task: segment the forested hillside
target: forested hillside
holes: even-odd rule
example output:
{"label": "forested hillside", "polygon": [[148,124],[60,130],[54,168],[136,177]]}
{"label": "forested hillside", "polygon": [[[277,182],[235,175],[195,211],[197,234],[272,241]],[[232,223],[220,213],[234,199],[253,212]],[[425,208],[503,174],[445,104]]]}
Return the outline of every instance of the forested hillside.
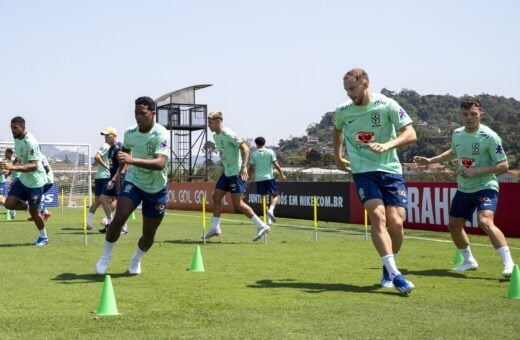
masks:
{"label": "forested hillside", "polygon": [[[459,115],[462,98],[449,95],[421,95],[414,91],[405,89],[398,93],[383,88],[381,92],[387,96],[395,99],[408,113],[413,118],[418,138],[417,143],[398,150],[402,162],[412,162],[414,155],[432,156],[449,148],[451,134],[454,129],[462,125]],[[326,112],[321,118],[320,123],[311,123],[306,130],[306,135],[280,140],[277,155],[284,166],[313,166],[328,167],[334,165],[332,153],[332,142],[333,112]],[[485,94],[473,96],[480,100],[485,114],[482,123],[489,126],[502,137],[504,147],[509,158],[510,168],[519,168],[520,150],[520,101],[510,98]]]}

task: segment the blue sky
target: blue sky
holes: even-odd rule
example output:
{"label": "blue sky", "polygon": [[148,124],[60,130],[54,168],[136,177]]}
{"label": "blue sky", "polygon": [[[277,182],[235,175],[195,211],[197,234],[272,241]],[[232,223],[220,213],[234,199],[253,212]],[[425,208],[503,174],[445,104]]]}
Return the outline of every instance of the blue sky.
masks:
{"label": "blue sky", "polygon": [[105,127],[113,126],[121,131],[134,123],[133,100],[142,95],[157,97],[167,92],[195,84],[214,84],[197,92],[197,101],[224,113],[225,124],[243,138],[264,135],[270,144],[276,144],[278,140],[305,134],[305,129],[345,99],[342,83],[342,74],[354,67],[364,67],[370,75],[372,89],[377,91],[385,87],[391,90],[412,89],[421,94],[448,94],[456,95],[485,93],[520,99],[520,27],[517,16],[520,11],[519,1],[386,1],[308,0],[220,1],[180,1],[172,0],[126,1],[94,0],[14,1],[0,0],[0,116],[0,140],[12,140],[8,122],[15,115],[25,116],[28,128],[40,142],[66,142],[91,143],[95,150],[104,140],[98,133]]}

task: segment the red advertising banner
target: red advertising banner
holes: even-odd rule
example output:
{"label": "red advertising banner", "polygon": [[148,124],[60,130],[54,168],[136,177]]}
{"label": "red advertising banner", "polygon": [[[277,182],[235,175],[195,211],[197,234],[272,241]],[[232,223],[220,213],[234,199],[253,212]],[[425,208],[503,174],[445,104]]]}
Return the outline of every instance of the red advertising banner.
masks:
{"label": "red advertising banner", "polygon": [[[168,190],[168,209],[181,210],[189,210],[202,211],[202,204],[203,196],[206,196],[206,211],[212,211],[212,203],[211,196],[215,187],[215,182],[193,182],[189,183],[169,183]],[[233,213],[234,209],[229,192],[223,199],[223,212],[228,213]]]}
{"label": "red advertising banner", "polygon": [[[406,216],[405,228],[438,231],[447,231],[450,203],[456,191],[457,185],[455,182],[444,182],[440,183],[422,182],[406,182],[409,204]],[[516,197],[520,191],[520,183],[500,183],[499,201],[495,218],[495,223],[507,237],[520,237],[520,229],[517,220],[512,212],[515,210],[514,203]],[[354,183],[350,183],[351,188],[350,193],[351,223],[362,224],[364,220],[363,208],[357,196]],[[478,226],[476,211],[471,222],[466,223],[466,232],[473,234],[485,234]]]}

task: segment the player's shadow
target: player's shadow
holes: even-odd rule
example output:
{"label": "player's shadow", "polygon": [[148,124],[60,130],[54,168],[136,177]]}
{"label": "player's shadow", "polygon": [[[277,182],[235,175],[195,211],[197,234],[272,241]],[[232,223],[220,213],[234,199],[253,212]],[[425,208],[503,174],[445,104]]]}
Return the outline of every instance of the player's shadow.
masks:
{"label": "player's shadow", "polygon": [[173,240],[155,241],[155,243],[162,243],[183,244],[189,244],[202,245],[221,244],[243,244],[246,242],[231,242],[215,241],[211,241],[207,240],[205,244],[204,243],[202,239],[201,240],[185,239],[180,239],[176,240]]}
{"label": "player's shadow", "polygon": [[452,271],[448,269],[434,269],[420,270],[416,271],[403,269],[400,268],[401,273],[406,276],[407,275],[427,276],[430,277],[448,277],[460,279],[484,280],[496,280],[495,278],[487,277],[472,277],[467,275],[463,272],[458,272]]}
{"label": "player's shadow", "polygon": [[347,284],[337,283],[302,282],[300,282],[294,279],[287,279],[275,280],[265,279],[256,281],[255,284],[246,286],[249,288],[264,288],[270,289],[285,288],[302,290],[307,293],[339,292],[362,293],[366,293],[387,294],[394,295],[399,294],[395,291],[387,291],[381,290],[381,286],[378,284],[367,286],[360,286]]}
{"label": "player's shadow", "polygon": [[0,244],[0,248],[4,248],[17,247],[28,246],[32,246],[32,243],[12,243],[8,244]]}
{"label": "player's shadow", "polygon": [[[51,279],[51,280],[60,282],[64,284],[87,283],[92,283],[103,282],[105,278],[105,275],[100,275],[92,273],[93,274],[84,274],[66,273],[62,273]],[[135,275],[132,275],[127,272],[123,273],[111,273],[110,276],[111,278],[128,277],[135,277]]]}

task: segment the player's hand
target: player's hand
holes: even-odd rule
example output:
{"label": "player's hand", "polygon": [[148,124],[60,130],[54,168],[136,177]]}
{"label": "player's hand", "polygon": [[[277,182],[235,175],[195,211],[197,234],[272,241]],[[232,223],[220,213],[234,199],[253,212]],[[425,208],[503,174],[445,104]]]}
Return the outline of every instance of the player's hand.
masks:
{"label": "player's hand", "polygon": [[413,161],[414,159],[414,162],[420,165],[427,165],[431,164],[431,160],[429,158],[421,156],[414,156]]}
{"label": "player's hand", "polygon": [[239,175],[244,182],[247,182],[249,177],[247,169],[247,167],[242,167],[240,171],[240,174]]}
{"label": "player's hand", "polygon": [[379,154],[385,152],[389,150],[389,149],[386,144],[374,143],[369,143],[367,144],[371,151],[372,151]]}
{"label": "player's hand", "polygon": [[348,160],[342,157],[340,158],[335,160],[336,166],[339,167],[337,168],[346,172],[351,172],[350,163]]}
{"label": "player's hand", "polygon": [[107,184],[106,187],[108,190],[112,190],[114,188],[115,182],[114,180],[110,179]]}
{"label": "player's hand", "polygon": [[11,170],[12,166],[12,164],[4,161],[0,161],[0,170]]}
{"label": "player's hand", "polygon": [[477,174],[478,174],[478,170],[475,168],[464,168],[466,169],[459,170],[458,173],[461,177],[466,179],[471,177]]}
{"label": "player's hand", "polygon": [[130,154],[129,154],[125,152],[118,152],[117,154],[117,158],[120,163],[127,164],[131,164],[133,163],[133,159]]}

